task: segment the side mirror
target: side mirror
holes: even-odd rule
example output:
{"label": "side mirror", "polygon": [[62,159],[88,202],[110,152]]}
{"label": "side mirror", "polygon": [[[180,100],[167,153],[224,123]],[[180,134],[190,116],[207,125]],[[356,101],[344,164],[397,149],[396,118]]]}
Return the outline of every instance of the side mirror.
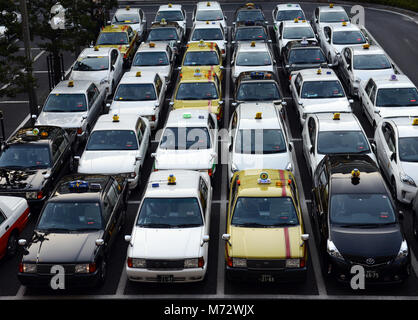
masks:
{"label": "side mirror", "polygon": [[291,142],[290,141],[288,147],[290,152],[292,152],[293,148],[293,143]]}
{"label": "side mirror", "polygon": [[305,241],[309,240],[309,234],[302,234],[301,237],[302,240]]}
{"label": "side mirror", "polygon": [[332,68],[333,66],[332,62],[331,64],[330,62],[328,65],[329,68]]}
{"label": "side mirror", "polygon": [[132,236],[130,235],[125,235],[124,240],[129,243],[131,242],[132,238]]}
{"label": "side mirror", "polygon": [[95,242],[96,246],[103,246],[104,244],[104,240],[102,239],[97,239]]}
{"label": "side mirror", "polygon": [[178,69],[176,70],[181,71],[182,69],[182,67],[180,66],[176,68]]}
{"label": "side mirror", "polygon": [[304,103],[300,100],[298,100],[298,104],[302,106],[303,104]]}
{"label": "side mirror", "polygon": [[233,144],[231,144],[233,143],[229,144],[229,152],[232,152],[233,148]]}
{"label": "side mirror", "polygon": [[151,153],[151,157],[154,158],[156,157],[156,153]]}
{"label": "side mirror", "polygon": [[371,144],[370,142],[371,148],[374,154],[375,152],[376,154],[377,150],[376,143],[375,142],[371,142]]}
{"label": "side mirror", "polygon": [[141,161],[142,159],[142,157],[141,156],[137,156],[136,158],[135,156],[135,161]]}
{"label": "side mirror", "polygon": [[115,68],[113,64],[111,67],[111,71],[115,71]]}
{"label": "side mirror", "polygon": [[354,102],[354,100],[352,99],[350,99],[348,100],[350,104],[353,104]]}
{"label": "side mirror", "polygon": [[169,104],[171,106],[175,105],[174,104],[174,102],[170,101]]}
{"label": "side mirror", "polygon": [[205,243],[209,242],[210,237],[208,236],[210,235],[204,235],[202,238],[201,245],[202,247]]}
{"label": "side mirror", "polygon": [[311,145],[309,151],[312,155],[314,152],[314,147],[315,146]]}
{"label": "side mirror", "polygon": [[232,102],[231,105],[233,107],[237,107],[238,105],[238,103],[236,102]]}
{"label": "side mirror", "polygon": [[18,245],[21,246],[22,246],[22,247],[27,245],[27,240],[25,239],[19,239],[18,241]]}
{"label": "side mirror", "polygon": [[223,102],[222,100],[218,102],[220,105],[224,104],[224,100]]}

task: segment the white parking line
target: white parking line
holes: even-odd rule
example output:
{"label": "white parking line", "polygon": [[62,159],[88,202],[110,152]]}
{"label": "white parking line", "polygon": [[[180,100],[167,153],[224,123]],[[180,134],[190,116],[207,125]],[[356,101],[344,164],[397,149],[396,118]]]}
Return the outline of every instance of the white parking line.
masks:
{"label": "white parking line", "polygon": [[7,100],[5,101],[0,101],[0,104],[25,104],[30,102],[26,100],[22,101]]}

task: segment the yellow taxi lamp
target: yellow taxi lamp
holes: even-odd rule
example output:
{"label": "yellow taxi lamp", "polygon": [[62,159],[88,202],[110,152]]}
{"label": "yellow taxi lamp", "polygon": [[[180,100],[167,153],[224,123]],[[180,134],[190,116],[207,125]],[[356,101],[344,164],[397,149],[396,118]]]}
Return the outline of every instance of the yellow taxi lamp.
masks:
{"label": "yellow taxi lamp", "polygon": [[353,179],[359,179],[360,175],[360,171],[356,168],[352,170],[351,175]]}
{"label": "yellow taxi lamp", "polygon": [[136,77],[141,77],[141,71],[137,71],[136,73]]}
{"label": "yellow taxi lamp", "polygon": [[130,10],[130,6],[126,6],[126,10]]}
{"label": "yellow taxi lamp", "polygon": [[347,26],[347,22],[345,20],[343,23],[342,21],[342,26]]}
{"label": "yellow taxi lamp", "polygon": [[297,19],[296,17],[294,20],[294,23],[298,23],[299,21],[298,17]]}
{"label": "yellow taxi lamp", "polygon": [[119,122],[119,116],[116,114],[114,114],[112,118],[112,121],[115,122]]}
{"label": "yellow taxi lamp", "polygon": [[172,4],[170,2],[168,5],[169,8],[172,8]]}
{"label": "yellow taxi lamp", "polygon": [[329,5],[329,8],[333,8],[334,6],[333,2],[332,4],[331,2]]}
{"label": "yellow taxi lamp", "polygon": [[95,46],[94,49],[94,51],[99,51],[99,47],[97,46]]}
{"label": "yellow taxi lamp", "polygon": [[418,125],[418,118],[414,118],[412,124],[412,125],[416,126],[414,125]]}
{"label": "yellow taxi lamp", "polygon": [[205,43],[203,39],[202,38],[199,42],[198,46],[200,47],[204,47],[205,45]]}
{"label": "yellow taxi lamp", "polygon": [[369,49],[370,47],[370,45],[368,44],[364,44],[363,47],[363,49]]}
{"label": "yellow taxi lamp", "polygon": [[321,68],[317,70],[317,73],[318,75],[322,74],[322,69]]}
{"label": "yellow taxi lamp", "polygon": [[68,83],[68,87],[74,87],[74,81],[72,80],[71,79]]}
{"label": "yellow taxi lamp", "polygon": [[172,174],[170,174],[168,178],[168,185],[175,185],[176,183],[176,179],[174,175]]}
{"label": "yellow taxi lamp", "polygon": [[262,119],[262,112],[257,112],[255,116],[255,119]]}
{"label": "yellow taxi lamp", "polygon": [[334,113],[333,118],[333,120],[340,120],[340,113]]}
{"label": "yellow taxi lamp", "polygon": [[154,48],[155,47],[155,43],[154,42],[150,42],[149,45],[150,48]]}
{"label": "yellow taxi lamp", "polygon": [[255,41],[252,41],[251,43],[251,47],[255,47],[256,45]]}
{"label": "yellow taxi lamp", "polygon": [[162,25],[168,24],[167,23],[165,18],[162,18],[160,22],[161,26]]}
{"label": "yellow taxi lamp", "polygon": [[211,5],[211,3],[209,2],[207,2],[207,6],[210,7]]}

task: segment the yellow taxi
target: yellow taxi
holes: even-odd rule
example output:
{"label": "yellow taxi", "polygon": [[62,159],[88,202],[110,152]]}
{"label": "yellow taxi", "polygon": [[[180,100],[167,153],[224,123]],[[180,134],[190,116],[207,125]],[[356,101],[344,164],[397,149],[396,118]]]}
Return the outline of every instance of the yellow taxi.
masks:
{"label": "yellow taxi", "polygon": [[133,30],[130,26],[126,25],[110,25],[102,28],[100,33],[96,42],[96,47],[111,47],[118,48],[123,55],[124,63],[125,67],[129,66],[136,51],[136,48],[139,41],[139,37],[137,32]]}
{"label": "yellow taxi", "polygon": [[215,72],[219,79],[222,81],[223,77],[223,72],[224,68],[222,65],[223,63],[222,54],[219,48],[215,42],[206,42],[202,40],[201,41],[189,43],[185,52],[180,69],[183,72],[189,72],[193,71],[197,68],[204,72],[210,71]]}
{"label": "yellow taxi", "polygon": [[307,268],[307,242],[309,235],[304,233],[303,221],[297,188],[293,174],[289,171],[268,169],[253,169],[235,172],[231,182],[226,232],[222,237],[225,242],[226,275],[229,280],[248,280],[266,282],[276,282],[305,281]]}
{"label": "yellow taxi", "polygon": [[199,109],[203,109],[215,114],[218,120],[221,119],[223,112],[223,107],[224,101],[222,101],[222,95],[221,82],[216,73],[210,70],[204,71],[198,67],[193,70],[186,71],[180,73],[180,79],[177,84],[170,104],[173,109],[190,108]]}

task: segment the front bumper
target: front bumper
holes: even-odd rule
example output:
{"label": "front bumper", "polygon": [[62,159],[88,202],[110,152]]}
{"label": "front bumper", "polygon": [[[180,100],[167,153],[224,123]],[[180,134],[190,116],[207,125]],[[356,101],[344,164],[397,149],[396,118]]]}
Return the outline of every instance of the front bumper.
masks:
{"label": "front bumper", "polygon": [[414,199],[416,195],[418,188],[401,182],[399,188],[397,188],[397,197],[399,201],[406,204],[410,204]]}
{"label": "front bumper", "polygon": [[197,268],[177,270],[153,270],[138,268],[130,268],[126,265],[126,270],[127,276],[130,281],[137,282],[142,282],[163,283],[161,276],[172,276],[172,281],[169,283],[179,283],[194,282],[203,281],[206,273],[207,265],[202,268]]}
{"label": "front bumper", "polygon": [[[93,287],[97,285],[99,281],[99,272],[97,269],[94,273],[86,274],[73,274],[65,275],[65,279],[64,284],[65,289],[71,288],[88,287]],[[48,288],[52,289],[51,284],[51,280],[54,275],[52,274],[38,274],[22,273],[18,272],[17,276],[22,285],[29,287],[44,288]]]}
{"label": "front bumper", "polygon": [[307,267],[299,268],[291,268],[274,270],[270,269],[257,269],[239,268],[226,266],[226,275],[228,279],[233,281],[256,282],[271,282],[275,283],[300,282],[304,282],[306,279],[307,271]]}

